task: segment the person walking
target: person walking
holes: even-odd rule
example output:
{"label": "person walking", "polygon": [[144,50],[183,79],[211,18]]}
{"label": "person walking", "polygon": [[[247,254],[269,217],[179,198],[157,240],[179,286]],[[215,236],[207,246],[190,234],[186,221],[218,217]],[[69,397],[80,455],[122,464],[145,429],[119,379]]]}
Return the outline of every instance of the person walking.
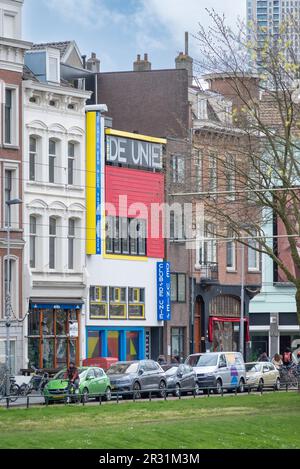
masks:
{"label": "person walking", "polygon": [[279,370],[283,363],[282,358],[280,354],[276,353],[273,358],[272,361],[273,365]]}

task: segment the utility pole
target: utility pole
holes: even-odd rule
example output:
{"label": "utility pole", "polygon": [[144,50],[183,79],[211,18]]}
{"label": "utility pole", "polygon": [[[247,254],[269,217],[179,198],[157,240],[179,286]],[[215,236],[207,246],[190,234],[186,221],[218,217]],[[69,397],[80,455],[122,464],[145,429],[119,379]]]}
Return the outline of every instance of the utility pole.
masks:
{"label": "utility pole", "polygon": [[10,278],[11,274],[10,261],[10,241],[11,219],[11,206],[14,205],[20,204],[23,202],[19,199],[14,199],[6,201],[8,219],[7,228],[7,248],[6,271],[6,280],[5,303],[6,333],[6,396],[10,396],[10,386],[11,364],[10,341],[11,314],[11,285]]}

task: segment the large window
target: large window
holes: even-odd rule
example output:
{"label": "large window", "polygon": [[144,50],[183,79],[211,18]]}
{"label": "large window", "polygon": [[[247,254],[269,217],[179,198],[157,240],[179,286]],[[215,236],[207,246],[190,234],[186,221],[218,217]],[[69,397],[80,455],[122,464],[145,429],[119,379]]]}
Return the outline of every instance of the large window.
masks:
{"label": "large window", "polygon": [[172,273],[171,276],[171,301],[176,302],[186,302],[186,276],[185,274],[177,273]]}
{"label": "large window", "polygon": [[234,271],[236,268],[236,246],[233,238],[233,234],[232,230],[228,230],[228,239],[226,242],[226,267],[228,271]]}
{"label": "large window", "polygon": [[56,267],[56,244],[57,226],[57,222],[56,218],[52,217],[50,217],[49,222],[49,268],[51,269],[55,269]]}
{"label": "large window", "polygon": [[13,171],[11,170],[5,170],[5,201],[4,199],[5,205],[5,226],[9,225],[9,218],[11,207],[6,203],[9,201],[13,198],[12,195],[12,187]]}
{"label": "large window", "polygon": [[131,319],[144,319],[145,315],[145,289],[141,288],[129,288],[128,291],[128,318]]}
{"label": "large window", "polygon": [[106,254],[117,254],[137,256],[146,256],[146,238],[147,234],[146,227],[146,221],[141,219],[131,219],[115,217],[107,217],[106,230]]}
{"label": "large window", "polygon": [[37,220],[35,216],[30,216],[30,263],[30,267],[35,269],[36,265],[36,252],[37,232]]}
{"label": "large window", "polygon": [[69,142],[68,145],[68,183],[69,185],[73,185],[74,184],[74,180],[75,160],[75,144],[71,142]]}
{"label": "large window", "polygon": [[12,144],[12,128],[13,122],[12,124],[13,114],[13,90],[9,89],[6,89],[5,92],[5,143],[8,144]]}
{"label": "large window", "polygon": [[[11,258],[8,265],[8,259],[5,259],[3,266],[3,291],[5,295],[3,299],[5,299],[9,290],[10,296],[10,303],[13,313],[14,314],[18,314],[18,303],[17,280],[17,264],[16,259]],[[5,307],[4,313],[6,316],[7,312]],[[8,268],[9,265],[9,270]]]}
{"label": "large window", "polygon": [[260,253],[256,250],[258,247],[258,243],[256,239],[249,239],[248,244],[248,271],[259,271],[260,269]]}
{"label": "large window", "polygon": [[57,153],[57,144],[55,140],[51,139],[50,141],[49,139],[49,182],[52,183],[56,182],[55,179],[56,179],[55,170],[55,165]]}
{"label": "large window", "polygon": [[37,154],[37,140],[36,138],[31,136],[30,138],[29,145],[29,177],[30,181],[35,181],[36,179],[36,174]]}
{"label": "large window", "polygon": [[109,290],[109,315],[110,319],[126,319],[127,315],[127,299],[126,288],[120,287],[110,287]]}
{"label": "large window", "polygon": [[90,289],[90,319],[108,319],[108,287],[98,286],[91,286]]}
{"label": "large window", "polygon": [[216,226],[212,223],[206,222],[204,229],[204,237],[200,245],[200,256],[199,254],[200,265],[204,265],[215,264],[217,261],[217,245],[216,230]]}
{"label": "large window", "polygon": [[73,270],[74,268],[74,263],[75,251],[74,253],[75,245],[75,219],[69,219],[68,226],[68,269]]}
{"label": "large window", "polygon": [[172,179],[173,183],[184,183],[185,179],[185,161],[184,156],[180,155],[173,155],[171,158],[171,163]]}

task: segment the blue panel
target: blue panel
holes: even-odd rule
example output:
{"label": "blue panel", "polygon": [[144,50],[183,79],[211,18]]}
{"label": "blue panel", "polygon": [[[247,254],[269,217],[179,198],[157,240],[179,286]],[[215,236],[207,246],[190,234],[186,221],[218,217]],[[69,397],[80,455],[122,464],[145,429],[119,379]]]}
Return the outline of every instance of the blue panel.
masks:
{"label": "blue panel", "polygon": [[158,262],[157,265],[157,317],[158,321],[171,321],[171,285],[170,262]]}
{"label": "blue panel", "polygon": [[101,116],[99,111],[96,114],[96,254],[101,254]]}
{"label": "blue panel", "polygon": [[82,306],[81,304],[62,304],[58,303],[46,304],[48,303],[43,304],[35,303],[31,303],[30,306],[31,309],[52,309],[71,310],[80,310]]}

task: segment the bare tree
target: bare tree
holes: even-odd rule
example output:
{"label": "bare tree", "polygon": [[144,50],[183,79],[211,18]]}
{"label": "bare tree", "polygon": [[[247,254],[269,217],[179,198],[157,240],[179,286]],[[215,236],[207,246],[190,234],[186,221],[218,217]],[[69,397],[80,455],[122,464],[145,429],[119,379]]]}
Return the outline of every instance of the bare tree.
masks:
{"label": "bare tree", "polygon": [[[226,124],[227,130],[238,135],[232,146],[233,158],[225,158],[216,152],[214,157],[218,166],[218,181],[216,193],[212,193],[209,187],[209,170],[205,171],[207,182],[202,193],[191,191],[187,196],[201,196],[205,200],[206,214],[210,219],[215,219],[219,228],[218,236],[226,240],[227,227],[239,242],[269,256],[277,267],[277,281],[288,282],[296,288],[296,300],[298,320],[300,325],[300,219],[300,86],[299,73],[300,67],[297,61],[297,55],[289,38],[290,29],[299,27],[297,19],[291,18],[280,26],[278,33],[274,36],[252,24],[250,34],[242,23],[234,30],[228,27],[224,18],[213,10],[209,13],[212,25],[207,29],[200,27],[196,38],[199,44],[199,58],[197,62],[198,71],[214,84],[219,80],[219,84],[226,81],[227,96],[232,102],[233,106]],[[273,222],[276,228],[273,236],[269,234],[269,227]],[[232,189],[228,183],[230,175],[234,177],[235,183]],[[288,256],[283,252],[288,248]]]}

